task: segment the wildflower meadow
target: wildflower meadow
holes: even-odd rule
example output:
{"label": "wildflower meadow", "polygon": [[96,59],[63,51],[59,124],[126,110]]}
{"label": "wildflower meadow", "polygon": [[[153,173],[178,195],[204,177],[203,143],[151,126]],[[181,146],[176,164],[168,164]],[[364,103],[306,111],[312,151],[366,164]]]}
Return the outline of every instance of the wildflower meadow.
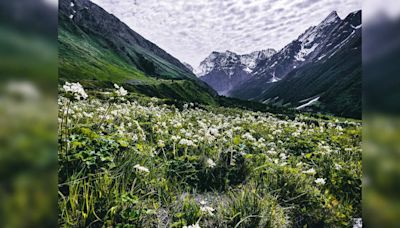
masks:
{"label": "wildflower meadow", "polygon": [[59,222],[60,226],[89,227],[305,227],[351,227],[361,216],[361,121],[320,115],[300,114],[289,116],[225,107],[180,102],[142,96],[129,92],[119,85],[100,91],[86,90],[78,83],[67,83],[60,88],[58,128],[59,152],[59,182],[58,186]]}

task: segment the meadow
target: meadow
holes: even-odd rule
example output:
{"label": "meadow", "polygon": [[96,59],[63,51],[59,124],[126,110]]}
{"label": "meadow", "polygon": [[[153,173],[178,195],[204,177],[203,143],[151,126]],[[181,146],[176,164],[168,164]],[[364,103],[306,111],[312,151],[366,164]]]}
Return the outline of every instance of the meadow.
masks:
{"label": "meadow", "polygon": [[361,217],[361,131],[361,121],[330,116],[317,117],[304,113],[288,116],[229,107],[181,102],[136,95],[117,85],[112,89],[86,91],[79,83],[67,83],[60,87],[58,129],[59,153],[59,180],[58,187],[59,225],[63,227],[286,227],[351,227],[356,220]]}

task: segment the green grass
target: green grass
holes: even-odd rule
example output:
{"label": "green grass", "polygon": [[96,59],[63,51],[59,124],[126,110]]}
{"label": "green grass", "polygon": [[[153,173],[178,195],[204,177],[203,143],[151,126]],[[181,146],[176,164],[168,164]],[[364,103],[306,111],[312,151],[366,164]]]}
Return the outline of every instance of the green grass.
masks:
{"label": "green grass", "polygon": [[119,82],[123,82],[130,79],[134,79],[145,82],[150,82],[154,80],[149,77],[145,76],[145,74],[123,60],[116,54],[112,51],[101,47],[95,42],[92,42],[89,36],[85,39],[75,36],[63,29],[59,29],[59,41],[60,63],[59,74],[60,78],[63,78],[71,80],[78,80],[82,79],[87,80],[97,80]]}
{"label": "green grass", "polygon": [[[169,99],[159,99],[131,93],[123,99],[119,98],[111,99],[112,95],[99,91],[90,91],[88,100],[79,101],[69,100],[63,96],[70,96],[61,92],[59,119],[59,226],[76,226],[181,227],[198,223],[202,227],[300,227],[309,226],[344,227],[351,226],[352,218],[361,217],[361,123],[350,119],[337,119],[333,117],[293,114],[293,118],[285,118],[280,115],[212,105],[192,104]],[[325,184],[317,184],[317,178],[324,178]],[[306,173],[313,168],[315,173]]]}

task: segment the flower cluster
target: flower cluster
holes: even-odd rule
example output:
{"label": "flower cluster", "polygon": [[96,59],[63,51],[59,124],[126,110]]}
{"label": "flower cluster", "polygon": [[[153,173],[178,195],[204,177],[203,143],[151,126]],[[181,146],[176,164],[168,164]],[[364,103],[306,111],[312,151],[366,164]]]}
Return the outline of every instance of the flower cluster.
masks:
{"label": "flower cluster", "polygon": [[123,86],[119,86],[116,84],[114,84],[114,86],[117,90],[116,89],[115,94],[119,97],[123,97],[127,95],[128,93],[129,92],[122,87]]}
{"label": "flower cluster", "polygon": [[74,97],[76,100],[80,100],[81,98],[85,99],[89,97],[88,96],[85,91],[81,84],[79,82],[75,83],[72,83],[66,82],[63,88],[66,93],[71,93]]}

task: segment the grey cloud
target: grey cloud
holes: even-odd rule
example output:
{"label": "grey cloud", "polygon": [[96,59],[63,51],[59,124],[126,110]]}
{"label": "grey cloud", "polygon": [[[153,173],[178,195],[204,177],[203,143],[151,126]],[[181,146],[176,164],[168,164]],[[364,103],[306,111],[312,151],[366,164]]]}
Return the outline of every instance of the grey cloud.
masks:
{"label": "grey cloud", "polygon": [[314,4],[315,4],[321,1],[322,0],[306,0],[302,1],[294,5],[295,7],[300,8],[307,8]]}
{"label": "grey cloud", "polygon": [[187,62],[196,67],[200,62],[213,51],[222,51],[229,50],[240,53],[244,53],[267,48],[281,49],[288,43],[295,39],[310,26],[317,24],[328,15],[331,10],[336,9],[342,16],[361,7],[361,0],[222,0],[205,0],[201,1],[175,0],[154,0],[138,1],[136,6],[133,0],[92,0],[118,17],[139,33],[182,61]]}

